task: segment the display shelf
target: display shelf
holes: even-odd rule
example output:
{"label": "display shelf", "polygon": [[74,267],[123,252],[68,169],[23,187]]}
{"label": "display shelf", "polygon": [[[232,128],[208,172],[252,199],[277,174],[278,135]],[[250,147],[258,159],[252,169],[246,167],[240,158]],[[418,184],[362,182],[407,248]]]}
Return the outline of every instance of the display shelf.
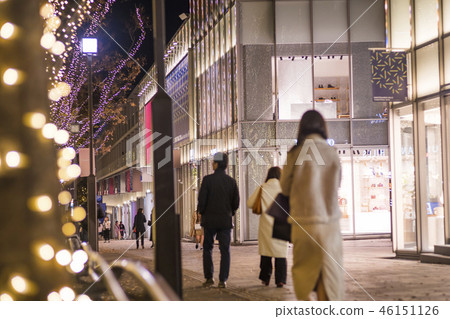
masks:
{"label": "display shelf", "polygon": [[332,88],[314,88],[314,90],[338,90],[341,88],[339,87],[336,87]]}
{"label": "display shelf", "polygon": [[330,99],[326,98],[328,99],[317,99],[314,101],[321,103],[329,103],[325,101],[339,102],[341,100],[337,99]]}

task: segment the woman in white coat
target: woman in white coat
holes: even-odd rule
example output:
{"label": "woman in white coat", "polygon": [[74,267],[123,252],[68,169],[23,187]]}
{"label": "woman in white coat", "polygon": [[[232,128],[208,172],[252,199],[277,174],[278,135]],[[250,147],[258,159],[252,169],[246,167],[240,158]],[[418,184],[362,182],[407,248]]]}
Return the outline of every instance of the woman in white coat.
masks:
{"label": "woman in white coat", "polygon": [[290,216],[288,220],[292,225],[291,237],[294,245],[292,274],[296,296],[300,300],[309,300],[311,291],[316,291],[318,300],[343,300],[344,288],[342,254],[342,240],[339,221],[341,214],[338,204],[337,194],[341,175],[340,161],[335,149],[327,144],[327,131],[325,121],[318,111],[306,111],[301,120],[297,145],[289,151],[286,164],[281,177],[282,194],[289,196],[290,208]]}
{"label": "woman in white coat", "polygon": [[[272,238],[274,218],[266,213],[267,209],[271,206],[277,195],[281,192],[280,180],[281,170],[279,167],[273,167],[269,169],[265,183],[261,186],[262,190],[261,195],[261,203],[262,211],[260,218],[258,235],[259,253],[261,255],[260,266],[260,273],[259,278],[265,286],[269,285],[270,279],[272,272],[272,258],[275,257],[275,284],[280,288],[286,284],[287,268],[287,262],[286,260],[288,248],[288,242],[281,240]],[[259,186],[248,199],[246,204],[249,208],[253,207],[258,197],[260,188]]]}

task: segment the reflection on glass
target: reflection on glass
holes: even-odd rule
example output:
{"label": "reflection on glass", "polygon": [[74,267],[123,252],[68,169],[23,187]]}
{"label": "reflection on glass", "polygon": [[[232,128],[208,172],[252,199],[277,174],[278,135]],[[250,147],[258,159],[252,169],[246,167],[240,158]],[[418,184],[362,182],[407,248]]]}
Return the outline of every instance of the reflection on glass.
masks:
{"label": "reflection on glass", "polygon": [[444,244],[443,188],[442,185],[443,180],[442,175],[442,161],[441,138],[441,119],[439,107],[427,109],[429,107],[439,103],[437,99],[421,104],[425,108],[424,113],[425,131],[426,153],[427,177],[427,190],[426,215],[423,214],[424,223],[423,230],[424,234],[423,243],[423,250],[433,251],[435,244]]}
{"label": "reflection on glass", "polygon": [[397,249],[417,250],[416,231],[415,183],[414,149],[413,138],[413,120],[412,107],[410,106],[401,109],[394,112],[394,155],[395,176],[394,176],[396,196],[394,203],[394,207],[396,214],[396,221],[398,234],[397,243]]}

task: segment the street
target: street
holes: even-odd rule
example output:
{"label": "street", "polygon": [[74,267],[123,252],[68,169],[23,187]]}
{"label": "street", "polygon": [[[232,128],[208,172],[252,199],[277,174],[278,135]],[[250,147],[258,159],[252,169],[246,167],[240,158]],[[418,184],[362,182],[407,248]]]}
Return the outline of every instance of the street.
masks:
{"label": "street", "polygon": [[[442,284],[450,281],[449,265],[431,264],[421,263],[417,260],[397,259],[392,252],[390,240],[385,239],[374,240],[350,240],[344,241],[344,268],[347,273],[346,278],[346,300],[355,301],[370,300],[389,301],[450,300],[450,287],[446,284]],[[194,243],[183,241],[182,246],[183,280],[183,299],[192,301],[225,300],[239,301],[244,300],[261,301],[270,300],[283,301],[296,300],[290,274],[290,269],[292,262],[292,248],[289,249],[288,264],[288,282],[284,288],[276,288],[273,277],[270,286],[266,287],[261,284],[258,278],[259,268],[259,257],[256,243],[241,245],[235,245],[231,247],[231,269],[227,289],[218,289],[216,285],[210,288],[203,288],[200,284],[204,281],[202,273],[202,250],[196,250]],[[109,263],[120,257],[141,262],[147,269],[154,270],[153,252],[147,240],[145,249],[136,250],[134,241],[130,240],[105,242],[100,242],[100,252]],[[215,279],[218,283],[219,252],[217,244],[214,248]],[[135,287],[126,287],[131,290]]]}

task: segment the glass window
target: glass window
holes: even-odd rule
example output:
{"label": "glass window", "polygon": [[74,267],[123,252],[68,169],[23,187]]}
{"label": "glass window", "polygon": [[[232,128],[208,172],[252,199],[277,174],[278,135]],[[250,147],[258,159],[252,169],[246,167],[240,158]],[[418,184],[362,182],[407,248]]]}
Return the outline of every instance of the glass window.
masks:
{"label": "glass window", "polygon": [[417,50],[417,92],[419,97],[434,93],[439,91],[439,71],[438,48],[438,44],[437,42]]}
{"label": "glass window", "polygon": [[350,12],[351,38],[351,42],[385,42],[385,18],[384,1],[362,0],[350,0]]}
{"label": "glass window", "polygon": [[346,32],[347,26],[347,8],[345,0],[325,0],[323,1],[313,1],[313,28],[314,42],[319,43],[347,42],[347,36]]}
{"label": "glass window", "polygon": [[444,69],[445,79],[445,83],[450,83],[450,37],[448,37],[444,39]]}
{"label": "glass window", "polygon": [[415,0],[415,23],[416,45],[419,45],[438,37],[438,0]]}
{"label": "glass window", "polygon": [[302,43],[306,43],[311,42],[310,29],[310,16],[309,1],[275,1],[276,9],[275,10],[276,34],[277,44]]}
{"label": "glass window", "polygon": [[312,81],[311,60],[311,56],[294,56],[290,57],[280,57],[277,59],[278,67],[278,87],[279,109],[279,119],[292,119],[299,120],[304,112],[312,108]]}
{"label": "glass window", "polygon": [[374,233],[391,233],[390,197],[390,193],[389,184],[390,180],[388,150],[376,148],[353,149],[354,169],[354,192],[355,214],[355,234]]}
{"label": "glass window", "polygon": [[338,118],[350,118],[349,101],[349,61],[348,56],[329,55],[321,57],[318,56],[314,58],[314,86],[314,108],[318,111],[327,119]]}
{"label": "glass window", "polygon": [[444,33],[446,33],[450,32],[450,0],[443,0],[443,9],[442,7],[443,15],[443,29]]}
{"label": "glass window", "polygon": [[393,142],[392,149],[394,153],[393,158],[394,171],[393,182],[394,191],[393,208],[395,211],[395,217],[397,233],[396,245],[399,250],[417,250],[416,232],[417,228],[416,221],[415,190],[415,176],[414,153],[413,119],[412,106],[394,110],[393,123]]}
{"label": "glass window", "polygon": [[341,226],[341,230],[343,234],[353,234],[353,195],[352,188],[353,190],[352,179],[352,172],[351,153],[350,149],[340,149],[338,151],[341,163],[341,180],[340,187],[338,191],[338,201],[339,205],[342,215],[340,222]]}
{"label": "glass window", "polygon": [[391,42],[392,48],[411,48],[411,33],[410,10],[410,0],[397,0],[395,1],[391,1]]}
{"label": "glass window", "polygon": [[444,210],[442,165],[441,130],[441,118],[439,104],[439,99],[435,99],[420,104],[424,116],[425,130],[425,151],[427,180],[426,214],[422,214],[423,251],[433,251],[435,244],[444,244]]}

